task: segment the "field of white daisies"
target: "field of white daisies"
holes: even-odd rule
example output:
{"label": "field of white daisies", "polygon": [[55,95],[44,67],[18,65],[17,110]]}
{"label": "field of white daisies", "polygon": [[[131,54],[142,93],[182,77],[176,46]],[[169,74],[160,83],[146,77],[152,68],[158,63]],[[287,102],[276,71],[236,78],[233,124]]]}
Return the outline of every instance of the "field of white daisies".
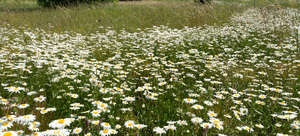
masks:
{"label": "field of white daisies", "polygon": [[106,136],[110,135],[129,136],[150,136],[154,135],[183,136],[238,136],[256,135],[263,136],[299,136],[300,120],[299,116],[300,106],[300,39],[296,28],[300,26],[300,9],[268,7],[270,8],[252,9],[233,15],[230,22],[221,26],[207,26],[179,29],[172,29],[165,26],[159,26],[132,33],[124,31],[118,32],[108,29],[104,32],[98,32],[85,35],[72,32],[52,33],[39,29],[31,29],[24,27],[17,28],[9,25],[0,25],[0,136],[24,136],[28,135],[39,136]]}

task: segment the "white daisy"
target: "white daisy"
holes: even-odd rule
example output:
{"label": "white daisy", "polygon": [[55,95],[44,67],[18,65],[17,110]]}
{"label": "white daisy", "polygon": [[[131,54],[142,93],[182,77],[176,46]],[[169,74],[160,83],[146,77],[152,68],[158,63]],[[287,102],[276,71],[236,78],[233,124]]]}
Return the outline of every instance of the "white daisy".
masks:
{"label": "white daisy", "polygon": [[195,99],[189,98],[185,98],[184,101],[186,103],[192,104],[197,102],[197,100]]}
{"label": "white daisy", "polygon": [[77,128],[73,129],[73,134],[80,134],[82,132],[82,128]]}
{"label": "white daisy", "polygon": [[110,124],[106,122],[102,122],[101,125],[103,128],[107,129],[111,128],[111,125]]}
{"label": "white daisy", "polygon": [[195,117],[190,120],[195,124],[199,124],[203,122],[203,119],[199,117]]}
{"label": "white daisy", "polygon": [[49,127],[54,128],[60,128],[58,129],[65,128],[66,126],[70,126],[70,124],[75,120],[72,118],[67,118],[63,119],[60,119],[52,121],[49,125]]}
{"label": "white daisy", "polygon": [[126,121],[125,123],[125,127],[129,128],[133,128],[135,124],[134,121],[128,120],[130,121]]}
{"label": "white daisy", "polygon": [[196,104],[191,107],[194,109],[199,110],[204,109],[204,107],[200,105]]}
{"label": "white daisy", "polygon": [[109,129],[103,129],[105,130],[101,130],[100,133],[101,136],[107,136],[111,134],[111,130]]}
{"label": "white daisy", "polygon": [[165,134],[166,132],[163,128],[157,127],[156,126],[153,130],[155,133],[161,135],[161,134]]}

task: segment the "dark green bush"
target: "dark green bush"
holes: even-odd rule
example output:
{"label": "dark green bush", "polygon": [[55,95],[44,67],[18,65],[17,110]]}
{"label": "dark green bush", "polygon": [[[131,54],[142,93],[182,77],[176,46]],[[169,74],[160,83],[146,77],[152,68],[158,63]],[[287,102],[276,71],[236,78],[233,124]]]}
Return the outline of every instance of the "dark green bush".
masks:
{"label": "dark green bush", "polygon": [[213,0],[194,0],[194,2],[204,4],[209,3]]}
{"label": "dark green bush", "polygon": [[115,1],[113,0],[37,0],[38,4],[43,7],[52,7],[63,6],[78,5],[80,3],[87,3],[100,2],[111,1]]}

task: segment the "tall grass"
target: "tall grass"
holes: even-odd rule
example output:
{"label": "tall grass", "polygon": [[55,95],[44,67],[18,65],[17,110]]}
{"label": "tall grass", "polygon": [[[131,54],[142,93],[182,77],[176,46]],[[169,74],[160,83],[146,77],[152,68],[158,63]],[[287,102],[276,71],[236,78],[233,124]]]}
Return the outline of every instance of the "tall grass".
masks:
{"label": "tall grass", "polygon": [[[156,27],[135,33],[119,32],[109,30],[105,33],[94,32],[87,35],[66,32],[62,34],[44,32],[42,29],[16,28],[9,26],[0,26],[0,135],[8,135],[12,133],[19,133],[23,135],[68,135],[78,128],[83,130],[79,135],[90,133],[97,136],[105,131],[110,132],[117,131],[117,135],[147,135],[157,135],[183,136],[198,136],[207,133],[208,136],[222,136],[274,135],[278,136],[299,134],[300,123],[299,119],[300,77],[300,59],[294,27],[299,26],[299,10],[291,9],[278,9],[269,7],[260,10],[250,9],[241,14],[231,17],[230,23],[219,26],[211,26],[180,29],[172,29],[164,26]],[[126,125],[127,121],[147,125],[143,129]],[[112,127],[102,127],[104,122]],[[33,132],[37,129],[31,126],[38,127],[39,132]],[[3,128],[12,124],[8,130]],[[211,128],[204,125],[210,124]],[[100,115],[94,114],[100,111]]]}
{"label": "tall grass", "polygon": [[158,2],[160,1],[153,2],[149,1],[137,2],[121,2],[117,4],[106,4],[86,5],[82,5],[75,7],[52,9],[42,9],[35,4],[32,0],[24,3],[7,3],[6,1],[7,6],[2,6],[0,9],[0,22],[3,24],[9,24],[15,26],[24,26],[32,28],[39,28],[56,32],[69,31],[73,31],[83,33],[89,33],[100,29],[98,27],[111,27],[116,30],[126,29],[128,31],[135,31],[138,29],[145,29],[154,26],[165,25],[174,28],[182,28],[186,26],[192,27],[206,24],[210,25],[215,24],[221,24],[227,21],[232,14],[233,13],[242,11],[244,7],[234,4],[218,5],[220,4],[204,5],[199,5],[192,2],[185,1],[185,2],[176,1],[170,2]]}
{"label": "tall grass", "polygon": [[[120,30],[124,29],[132,32],[141,29],[149,28],[153,26],[165,25],[171,28],[182,28],[186,26],[191,27],[200,26],[205,24],[210,25],[214,24],[219,25],[227,22],[229,18],[233,13],[240,12],[254,5],[252,0],[246,1],[236,0],[238,1],[219,0],[215,0],[215,2],[209,5],[196,4],[190,0],[175,0],[151,1],[147,0],[143,1],[131,2],[107,3],[103,4],[101,3],[93,5],[87,5],[83,4],[76,7],[61,8],[53,9],[43,9],[37,5],[35,0],[2,0],[0,3],[0,24],[8,24],[19,27],[19,26],[23,26],[31,28],[40,28],[49,31],[57,32],[72,31],[82,33],[89,33],[101,30],[99,27],[111,27],[115,30]],[[258,7],[263,7],[272,4],[277,3],[280,5],[288,7],[300,7],[299,4],[292,0],[291,1],[275,0],[269,1],[261,0],[257,0],[256,5]]]}

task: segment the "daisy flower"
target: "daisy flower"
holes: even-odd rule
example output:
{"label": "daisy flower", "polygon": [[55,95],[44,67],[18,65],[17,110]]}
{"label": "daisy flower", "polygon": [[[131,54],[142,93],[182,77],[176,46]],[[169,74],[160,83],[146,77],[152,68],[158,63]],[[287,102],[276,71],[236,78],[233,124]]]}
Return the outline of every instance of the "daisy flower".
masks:
{"label": "daisy flower", "polygon": [[73,129],[73,134],[80,134],[82,132],[82,128],[77,128]]}
{"label": "daisy flower", "polygon": [[222,125],[218,124],[213,124],[213,126],[219,130],[223,130],[224,129]]}
{"label": "daisy flower", "polygon": [[223,122],[216,118],[210,118],[210,122],[213,124],[223,125]]}
{"label": "daisy flower", "polygon": [[72,118],[67,118],[63,119],[60,119],[52,121],[49,125],[49,127],[54,128],[59,128],[59,129],[63,128],[67,126],[71,126],[69,125],[75,120]]}
{"label": "daisy flower", "polygon": [[236,94],[238,93],[231,95],[235,98],[239,98],[240,96],[240,94]]}
{"label": "daisy flower", "polygon": [[34,121],[36,118],[36,117],[37,116],[33,115],[29,114],[31,115],[26,115],[18,117],[18,118],[15,120],[21,124],[27,124]]}
{"label": "daisy flower", "polygon": [[207,101],[202,102],[206,105],[209,106],[213,106],[214,104],[212,102],[205,100]]}
{"label": "daisy flower", "polygon": [[255,103],[260,105],[264,105],[266,104],[262,101],[255,101]]}
{"label": "daisy flower", "polygon": [[40,130],[39,129],[39,128],[32,125],[31,124],[28,128],[30,130],[35,132]]}
{"label": "daisy flower", "polygon": [[199,117],[195,117],[190,120],[195,124],[199,124],[203,122],[203,119]]}
{"label": "daisy flower", "polygon": [[202,123],[201,126],[203,128],[211,128],[212,126],[212,124],[210,123]]}
{"label": "daisy flower", "polygon": [[199,110],[204,109],[204,107],[200,105],[196,104],[191,107],[194,109]]}
{"label": "daisy flower", "polygon": [[166,126],[162,127],[166,130],[171,130],[175,131],[176,130],[176,126],[174,125],[169,124],[170,125]]}
{"label": "daisy flower", "polygon": [[256,124],[255,126],[259,128],[263,128],[265,127],[261,124]]}
{"label": "daisy flower", "polygon": [[185,101],[183,102],[187,103],[192,104],[196,102],[197,102],[197,100],[189,98],[187,98],[183,100]]}
{"label": "daisy flower", "polygon": [[25,88],[19,87],[15,87],[9,86],[11,87],[6,87],[6,90],[7,88],[9,92],[16,93],[20,93],[21,90],[23,90],[24,92]]}
{"label": "daisy flower", "polygon": [[101,110],[94,110],[91,112],[93,117],[99,117],[101,112]]}
{"label": "daisy flower", "polygon": [[46,109],[42,109],[40,112],[41,114],[45,114],[49,112],[50,111]]}
{"label": "daisy flower", "polygon": [[8,131],[4,132],[0,132],[0,136],[18,136],[18,133],[14,131]]}
{"label": "daisy flower", "polygon": [[83,136],[92,136],[92,134],[90,133],[88,133]]}
{"label": "daisy flower", "polygon": [[97,108],[101,110],[102,110],[108,107],[109,106],[105,103],[101,103],[97,105]]}
{"label": "daisy flower", "polygon": [[103,129],[105,130],[101,130],[100,133],[101,136],[106,136],[111,135],[111,130],[109,129]]}
{"label": "daisy flower", "polygon": [[212,111],[210,111],[206,114],[210,117],[216,117],[217,115],[218,114]]}
{"label": "daisy flower", "polygon": [[42,94],[41,96],[34,98],[34,101],[37,102],[42,102],[46,100],[46,96],[45,98]]}
{"label": "daisy flower", "polygon": [[13,123],[11,122],[5,121],[1,121],[0,124],[0,130],[6,130],[12,127],[13,125]]}
{"label": "daisy flower", "polygon": [[50,130],[46,131],[45,135],[50,135],[53,136],[51,135],[58,136],[69,136],[70,134],[70,130],[68,129],[58,129],[54,130]]}
{"label": "daisy flower", "polygon": [[108,90],[104,88],[102,88],[98,91],[104,94],[108,92]]}
{"label": "daisy flower", "polygon": [[33,122],[29,124],[30,126],[39,127],[40,126],[40,122],[34,121],[36,122]]}
{"label": "daisy flower", "polygon": [[139,129],[141,129],[147,127],[147,125],[141,124],[136,124],[133,126]]}
{"label": "daisy flower", "polygon": [[111,134],[113,134],[113,135],[118,133],[118,131],[114,129],[109,129],[111,130]]}
{"label": "daisy flower", "polygon": [[121,127],[122,126],[118,124],[114,127],[117,129],[120,129]]}
{"label": "daisy flower", "polygon": [[277,132],[276,136],[290,136],[288,134],[278,133]]}
{"label": "daisy flower", "polygon": [[243,115],[247,115],[248,113],[248,109],[246,108],[240,108],[240,114]]}
{"label": "daisy flower", "polygon": [[111,125],[110,124],[106,122],[102,122],[101,125],[103,127],[106,129],[112,128],[111,127]]}
{"label": "daisy flower", "polygon": [[130,121],[126,121],[125,123],[125,127],[129,128],[133,128],[135,124],[134,121],[128,120]]}
{"label": "daisy flower", "polygon": [[157,127],[156,126],[153,130],[155,133],[161,135],[166,133],[166,132],[163,128]]}
{"label": "daisy flower", "polygon": [[247,131],[248,132],[252,132],[253,130],[253,129],[247,126],[243,126],[242,129]]}
{"label": "daisy flower", "polygon": [[181,126],[186,125],[188,125],[186,121],[184,120],[178,120],[176,123]]}
{"label": "daisy flower", "polygon": [[258,97],[261,99],[264,99],[268,96],[264,95],[259,95]]}
{"label": "daisy flower", "polygon": [[18,105],[19,110],[20,109],[24,109],[30,106],[28,105],[30,104],[22,104]]}
{"label": "daisy flower", "polygon": [[32,133],[32,136],[43,136],[43,133],[41,132],[36,132]]}

